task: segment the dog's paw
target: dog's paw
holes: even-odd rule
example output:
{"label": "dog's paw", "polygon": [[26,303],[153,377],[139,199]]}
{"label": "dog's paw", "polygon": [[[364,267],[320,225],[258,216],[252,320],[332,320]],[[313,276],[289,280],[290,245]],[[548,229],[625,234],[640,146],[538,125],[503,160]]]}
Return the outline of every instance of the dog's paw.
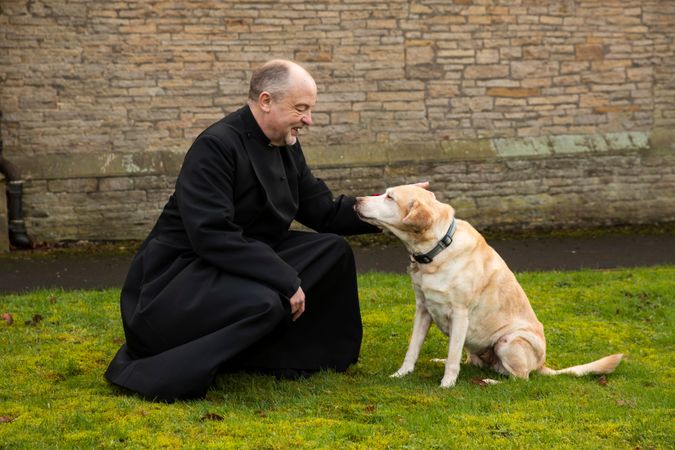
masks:
{"label": "dog's paw", "polygon": [[413,372],[413,371],[412,367],[411,369],[404,368],[402,367],[396,372],[389,376],[392,378],[401,378]]}
{"label": "dog's paw", "polygon": [[457,377],[455,376],[453,377],[444,377],[441,381],[440,387],[445,388],[449,388],[453,387],[456,383],[456,381]]}

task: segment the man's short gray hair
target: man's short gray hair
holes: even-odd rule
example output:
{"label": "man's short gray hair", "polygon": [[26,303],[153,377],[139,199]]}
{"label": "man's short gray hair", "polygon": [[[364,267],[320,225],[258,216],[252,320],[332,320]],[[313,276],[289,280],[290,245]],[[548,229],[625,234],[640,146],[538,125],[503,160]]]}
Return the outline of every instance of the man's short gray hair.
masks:
{"label": "man's short gray hair", "polygon": [[272,60],[254,71],[250,81],[249,93],[248,96],[250,100],[257,101],[260,94],[265,91],[270,93],[274,99],[283,98],[289,86],[290,70],[291,69],[288,63],[282,60]]}

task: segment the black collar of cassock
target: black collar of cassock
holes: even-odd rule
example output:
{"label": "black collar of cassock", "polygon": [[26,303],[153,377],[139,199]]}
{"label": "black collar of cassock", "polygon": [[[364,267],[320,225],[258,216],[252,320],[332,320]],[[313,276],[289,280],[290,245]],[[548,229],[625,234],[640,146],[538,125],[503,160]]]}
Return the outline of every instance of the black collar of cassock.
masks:
{"label": "black collar of cassock", "polygon": [[264,133],[254,116],[248,104],[241,108],[241,119],[244,125],[244,131],[246,138],[253,139],[263,144],[264,146],[277,149],[280,148],[285,148],[288,146],[275,146],[271,144],[270,140]]}

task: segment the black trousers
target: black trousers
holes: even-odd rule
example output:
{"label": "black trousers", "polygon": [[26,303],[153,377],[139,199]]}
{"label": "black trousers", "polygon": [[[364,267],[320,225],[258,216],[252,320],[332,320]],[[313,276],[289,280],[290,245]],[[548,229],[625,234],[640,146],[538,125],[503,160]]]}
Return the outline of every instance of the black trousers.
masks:
{"label": "black trousers", "polygon": [[354,259],[351,249],[342,237],[331,234],[292,232],[274,248],[278,255],[297,270],[306,296],[306,311],[297,321],[291,322],[289,301],[269,287],[254,280],[223,273],[196,256],[159,241],[150,241],[135,257],[121,295],[121,307],[127,343],[120,348],[104,375],[110,382],[138,393],[144,397],[166,401],[203,396],[219,370],[249,370],[272,371],[283,369],[310,371],[325,369],[343,371],[358,360],[362,335]]}

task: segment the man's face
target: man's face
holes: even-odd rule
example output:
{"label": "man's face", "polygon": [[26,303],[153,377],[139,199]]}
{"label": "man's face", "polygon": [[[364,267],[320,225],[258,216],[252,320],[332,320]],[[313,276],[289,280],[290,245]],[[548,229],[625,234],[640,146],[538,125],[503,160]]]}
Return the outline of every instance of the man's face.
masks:
{"label": "man's face", "polygon": [[304,127],[312,124],[311,111],[316,102],[317,93],[316,86],[311,78],[299,76],[291,85],[289,91],[282,97],[270,100],[269,111],[266,118],[267,126],[266,133],[272,144],[278,146],[295,144],[300,130]]}

